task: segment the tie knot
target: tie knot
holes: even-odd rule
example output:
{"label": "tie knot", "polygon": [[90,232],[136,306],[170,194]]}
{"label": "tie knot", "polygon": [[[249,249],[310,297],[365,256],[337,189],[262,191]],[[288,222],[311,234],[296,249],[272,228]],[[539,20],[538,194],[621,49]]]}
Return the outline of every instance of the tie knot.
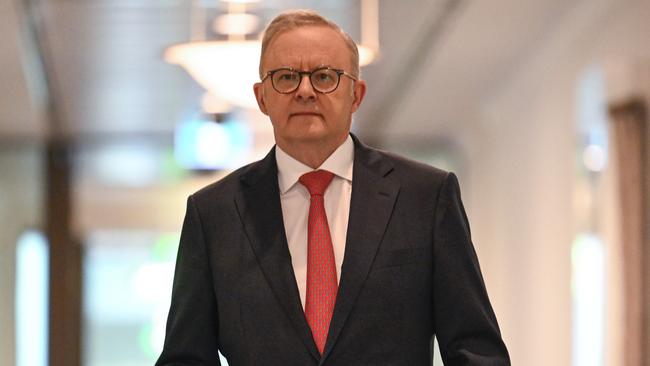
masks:
{"label": "tie knot", "polygon": [[320,195],[322,196],[332,180],[334,175],[330,172],[325,170],[318,170],[303,174],[299,179],[299,182],[305,186],[309,191],[312,196],[316,195]]}

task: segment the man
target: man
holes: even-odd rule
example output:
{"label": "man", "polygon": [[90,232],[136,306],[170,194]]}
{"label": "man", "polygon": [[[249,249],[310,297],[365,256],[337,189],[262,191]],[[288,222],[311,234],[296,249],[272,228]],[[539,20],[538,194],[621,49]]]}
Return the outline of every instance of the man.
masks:
{"label": "man", "polygon": [[445,365],[510,365],[509,358],[484,287],[455,175],[368,147],[350,134],[351,117],[363,100],[367,84],[359,78],[358,53],[355,43],[338,26],[309,11],[293,11],[279,16],[268,26],[263,39],[259,82],[253,86],[260,110],[272,120],[276,145],[266,157],[189,196],[180,245],[164,349],[156,365],[219,365],[217,349],[227,358],[230,366],[249,365],[430,365],[432,361],[432,337],[436,334]]}

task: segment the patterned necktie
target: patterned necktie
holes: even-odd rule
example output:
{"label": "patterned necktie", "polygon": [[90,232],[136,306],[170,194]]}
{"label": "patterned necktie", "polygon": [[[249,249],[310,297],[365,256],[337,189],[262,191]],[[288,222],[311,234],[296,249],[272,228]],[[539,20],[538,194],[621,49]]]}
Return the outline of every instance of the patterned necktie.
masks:
{"label": "patterned necktie", "polygon": [[320,353],[323,353],[336,298],[338,286],[335,261],[331,237],[324,206],[324,193],[333,178],[333,173],[321,170],[303,174],[298,181],[309,190],[311,196],[308,223],[308,249],[307,284],[305,310],[305,315],[312,332],[314,340]]}

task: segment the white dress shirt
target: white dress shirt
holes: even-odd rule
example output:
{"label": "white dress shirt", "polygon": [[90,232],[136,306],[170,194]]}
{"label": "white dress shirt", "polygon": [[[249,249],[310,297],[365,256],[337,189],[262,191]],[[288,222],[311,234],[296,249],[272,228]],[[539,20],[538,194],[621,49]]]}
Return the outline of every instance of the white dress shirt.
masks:
{"label": "white dress shirt", "polygon": [[[307,260],[308,246],[308,216],[310,204],[310,195],[308,190],[298,182],[299,176],[314,170],[293,158],[276,146],[275,154],[278,170],[278,179],[283,217],[284,225],[293,267],[300,295],[301,302],[304,310],[306,293]],[[334,177],[324,194],[325,209],[332,241],[336,265],[337,281],[340,281],[341,266],[343,262],[352,188],[352,180],[354,153],[354,143],[349,135],[344,143],[336,149],[318,169],[326,170],[333,173]]]}

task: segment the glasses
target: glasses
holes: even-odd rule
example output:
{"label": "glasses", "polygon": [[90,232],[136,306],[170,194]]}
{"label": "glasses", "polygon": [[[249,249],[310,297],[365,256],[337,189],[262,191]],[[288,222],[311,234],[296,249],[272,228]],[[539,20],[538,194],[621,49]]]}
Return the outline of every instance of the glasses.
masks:
{"label": "glasses", "polygon": [[293,92],[299,88],[304,75],[308,76],[313,89],[324,94],[330,93],[337,89],[340,82],[341,75],[345,75],[355,81],[359,79],[343,70],[324,67],[309,71],[299,71],[289,68],[281,68],[268,71],[261,81],[263,82],[270,77],[274,89],[281,94],[288,94]]}

